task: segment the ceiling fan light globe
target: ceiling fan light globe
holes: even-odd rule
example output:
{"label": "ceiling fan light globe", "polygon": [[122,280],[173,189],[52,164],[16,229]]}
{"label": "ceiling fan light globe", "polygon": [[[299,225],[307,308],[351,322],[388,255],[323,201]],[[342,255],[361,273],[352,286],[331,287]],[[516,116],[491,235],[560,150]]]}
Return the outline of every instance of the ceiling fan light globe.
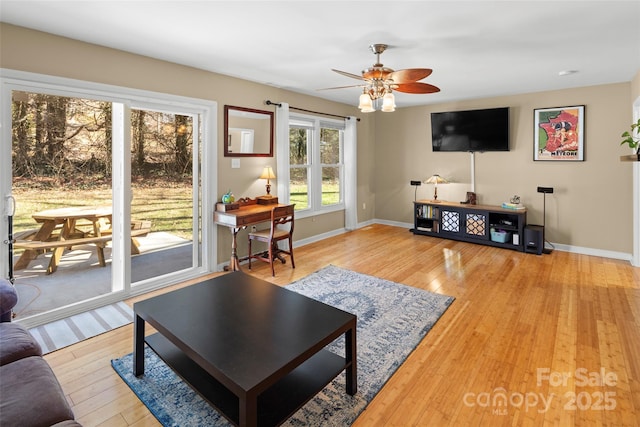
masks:
{"label": "ceiling fan light globe", "polygon": [[386,112],[391,112],[395,111],[396,106],[395,103],[395,99],[393,93],[389,92],[384,95],[383,100],[381,111]]}
{"label": "ceiling fan light globe", "polygon": [[364,113],[371,112],[375,111],[373,107],[373,105],[372,101],[370,97],[367,93],[364,93],[360,95],[358,108]]}

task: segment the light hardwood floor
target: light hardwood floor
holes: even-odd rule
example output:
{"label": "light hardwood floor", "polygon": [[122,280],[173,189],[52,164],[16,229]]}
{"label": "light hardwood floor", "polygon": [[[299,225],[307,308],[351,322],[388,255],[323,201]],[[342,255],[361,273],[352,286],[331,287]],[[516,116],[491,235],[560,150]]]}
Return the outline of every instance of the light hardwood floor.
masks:
{"label": "light hardwood floor", "polygon": [[[435,292],[453,296],[457,299],[356,421],[353,426],[410,426],[479,425],[638,426],[640,410],[640,269],[632,267],[628,262],[556,251],[551,254],[539,256],[485,246],[414,235],[405,229],[383,225],[372,225],[359,230],[295,249],[296,270],[289,265],[276,265],[276,277],[272,279],[268,264],[258,263],[251,274],[280,285],[285,285],[330,264]],[[110,360],[132,352],[132,329],[130,325],[47,355],[79,421],[86,426],[158,426],[155,419],[111,368]]]}

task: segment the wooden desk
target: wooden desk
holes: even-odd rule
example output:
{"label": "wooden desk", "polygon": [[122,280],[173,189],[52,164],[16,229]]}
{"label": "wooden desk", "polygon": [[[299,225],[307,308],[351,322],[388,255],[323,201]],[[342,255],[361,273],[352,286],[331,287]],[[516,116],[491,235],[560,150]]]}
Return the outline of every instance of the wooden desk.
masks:
{"label": "wooden desk", "polygon": [[249,202],[241,205],[239,209],[223,212],[217,210],[214,214],[214,222],[219,225],[227,226],[230,230],[232,237],[232,242],[230,263],[228,269],[232,271],[236,271],[240,270],[240,262],[237,252],[237,234],[240,229],[266,221],[270,221],[271,217],[271,212],[273,208],[285,205],[279,204],[274,204],[266,205],[258,204],[254,201]]}
{"label": "wooden desk", "polygon": [[[26,268],[31,260],[35,259],[39,253],[51,249],[53,253],[47,268],[47,275],[55,272],[64,250],[73,246],[85,244],[91,244],[95,245],[100,266],[106,266],[103,249],[112,238],[111,230],[112,210],[111,206],[102,206],[98,207],[76,207],[55,209],[39,212],[32,215],[35,221],[41,224],[39,229],[27,236],[22,240],[17,240],[13,247],[25,249],[13,268],[17,270]],[[134,236],[147,235],[151,227],[132,230],[132,253],[139,253]],[[79,228],[80,224],[91,228],[88,232]],[[60,230],[59,234],[53,234],[56,229]],[[84,224],[77,223],[84,220]]]}

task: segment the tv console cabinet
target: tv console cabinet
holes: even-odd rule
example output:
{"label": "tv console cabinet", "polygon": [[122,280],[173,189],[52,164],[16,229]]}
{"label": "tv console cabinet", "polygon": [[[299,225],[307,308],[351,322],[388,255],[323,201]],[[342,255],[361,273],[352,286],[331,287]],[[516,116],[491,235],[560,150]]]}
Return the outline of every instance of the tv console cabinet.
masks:
{"label": "tv console cabinet", "polygon": [[526,222],[526,209],[508,209],[497,206],[463,204],[443,201],[422,200],[414,202],[414,227],[411,231],[415,234],[438,237],[505,248],[524,252],[525,248],[524,239],[524,230]]}

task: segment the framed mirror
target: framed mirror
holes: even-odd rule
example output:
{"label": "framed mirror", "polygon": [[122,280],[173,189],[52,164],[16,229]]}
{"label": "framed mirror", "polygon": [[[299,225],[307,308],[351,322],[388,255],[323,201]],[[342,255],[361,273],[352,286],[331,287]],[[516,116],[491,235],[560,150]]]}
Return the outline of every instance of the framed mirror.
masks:
{"label": "framed mirror", "polygon": [[224,157],[273,157],[274,124],[274,113],[272,112],[234,106],[224,105]]}

